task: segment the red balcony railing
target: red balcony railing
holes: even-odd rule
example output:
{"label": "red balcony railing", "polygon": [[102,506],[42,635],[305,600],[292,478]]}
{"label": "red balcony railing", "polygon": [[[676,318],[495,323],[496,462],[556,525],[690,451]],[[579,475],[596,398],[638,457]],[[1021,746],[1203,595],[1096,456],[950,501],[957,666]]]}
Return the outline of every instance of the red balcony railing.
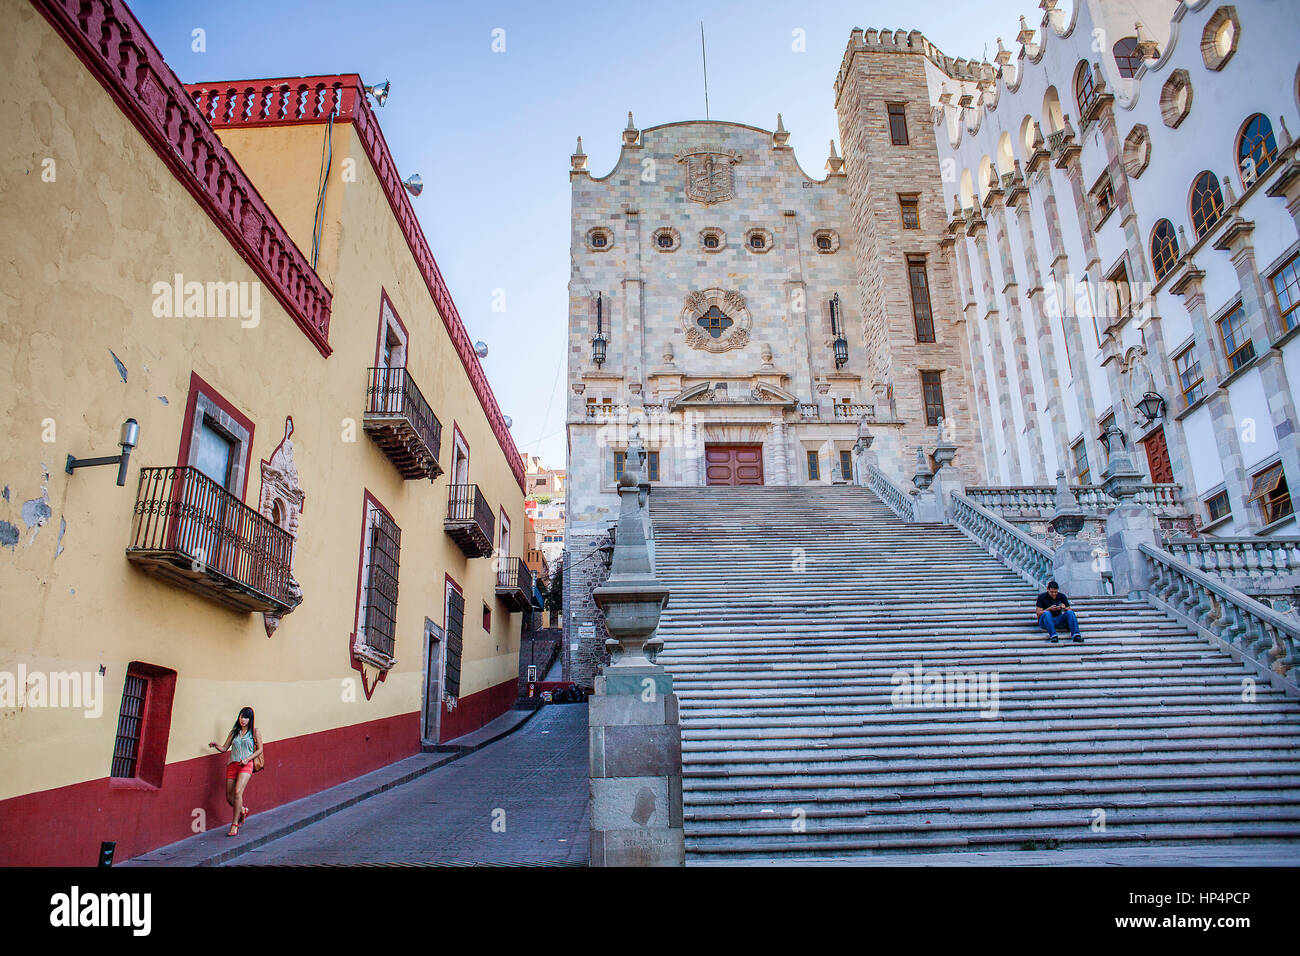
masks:
{"label": "red balcony railing", "polygon": [[292,536],[193,466],[141,468],[131,540],[125,556],[146,572],[231,607],[247,611],[284,612],[293,606],[288,591],[292,545]]}

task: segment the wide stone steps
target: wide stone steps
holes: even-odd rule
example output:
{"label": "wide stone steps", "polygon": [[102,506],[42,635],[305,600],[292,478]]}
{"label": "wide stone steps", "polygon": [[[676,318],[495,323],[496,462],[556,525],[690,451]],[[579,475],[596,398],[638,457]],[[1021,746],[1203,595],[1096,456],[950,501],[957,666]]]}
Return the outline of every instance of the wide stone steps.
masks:
{"label": "wide stone steps", "polygon": [[[658,576],[672,591],[658,631],[681,704],[686,842],[690,863],[994,849],[1300,840],[1300,706],[1265,683],[1247,700],[1248,672],[1229,657],[1146,603],[1103,597],[1074,600],[1087,643],[1048,644],[1033,622],[1034,589],[960,532],[942,524],[904,524],[867,489],[850,487],[656,488],[650,499]],[[924,673],[997,676],[996,713],[985,700],[910,707],[894,693],[918,663]]]}

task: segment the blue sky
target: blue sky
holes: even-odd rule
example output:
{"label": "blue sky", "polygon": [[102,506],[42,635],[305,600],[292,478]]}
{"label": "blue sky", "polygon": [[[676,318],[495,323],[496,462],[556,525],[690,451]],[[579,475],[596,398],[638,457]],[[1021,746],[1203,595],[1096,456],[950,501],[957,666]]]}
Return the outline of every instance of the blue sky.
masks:
{"label": "blue sky", "polygon": [[[838,141],[832,85],[852,28],[918,29],[951,57],[992,57],[999,35],[1012,53],[1021,12],[1036,29],[1042,14],[1034,0],[912,0],[908,3],[862,2],[566,3],[365,2],[198,3],[181,0],[136,0],[131,7],[183,82],[357,72],[368,83],[392,81],[391,97],[378,115],[401,174],[420,173],[426,186],[414,206],[471,336],[490,346],[484,365],[518,446],[557,467],[564,464],[565,357],[570,210],[569,157],[580,134],[594,175],[604,175],[615,163],[628,109],[640,128],[705,116],[700,53],[700,20],[707,35],[710,117],[772,128],[780,111],[801,165],[820,177],[831,137]],[[192,30],[205,30],[206,52],[192,52]],[[492,50],[496,29],[504,30],[505,52]],[[504,311],[493,311],[495,290],[504,290]],[[804,50],[795,51],[796,31],[802,31]]]}

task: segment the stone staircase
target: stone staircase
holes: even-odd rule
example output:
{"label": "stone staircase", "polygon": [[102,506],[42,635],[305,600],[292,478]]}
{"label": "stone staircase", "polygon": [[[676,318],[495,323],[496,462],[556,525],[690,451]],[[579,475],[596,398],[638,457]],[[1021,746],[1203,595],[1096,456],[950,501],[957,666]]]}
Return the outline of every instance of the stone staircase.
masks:
{"label": "stone staircase", "polygon": [[[949,525],[905,524],[865,487],[656,488],[650,498],[658,577],[672,589],[658,632],[667,645],[659,660],[672,675],[681,706],[687,863],[728,863],[964,850],[1007,850],[1294,841],[1300,863],[1300,705],[1262,683],[1253,702],[1242,701],[1246,669],[1148,604],[1109,597],[1074,600],[1086,642],[1050,644],[1032,622],[1036,590]],[[893,706],[896,672],[914,674],[936,672],[996,675],[996,705]]]}

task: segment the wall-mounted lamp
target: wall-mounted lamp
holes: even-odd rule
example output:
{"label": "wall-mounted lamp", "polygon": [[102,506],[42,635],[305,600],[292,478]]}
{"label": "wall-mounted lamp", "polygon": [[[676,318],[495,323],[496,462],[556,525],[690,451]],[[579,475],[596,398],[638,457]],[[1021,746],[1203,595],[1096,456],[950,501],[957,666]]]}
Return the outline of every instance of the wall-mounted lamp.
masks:
{"label": "wall-mounted lamp", "polygon": [[375,101],[377,106],[383,107],[388,97],[391,83],[387,80],[380,84],[364,88],[365,90]]}
{"label": "wall-mounted lamp", "polygon": [[1163,416],[1167,407],[1166,401],[1158,393],[1148,390],[1137,404],[1137,409],[1142,413],[1146,420],[1145,424],[1149,425],[1157,418]]}
{"label": "wall-mounted lamp", "polygon": [[607,347],[607,339],[603,332],[603,293],[597,293],[597,327],[596,332],[591,341],[592,345],[592,360],[599,367],[606,361]]}
{"label": "wall-mounted lamp", "polygon": [[115,464],[120,466],[116,483],[119,487],[125,485],[127,468],[132,449],[137,446],[140,429],[135,418],[128,418],[122,425],[119,445],[122,449],[121,455],[82,459],[78,459],[69,453],[64,471],[70,475],[76,468]]}
{"label": "wall-mounted lamp", "polygon": [[413,197],[417,197],[421,194],[423,187],[422,179],[418,173],[412,175],[403,181],[402,185]]}
{"label": "wall-mounted lamp", "polygon": [[848,351],[847,342],[842,334],[839,313],[839,295],[835,292],[830,301],[832,332],[835,336],[833,347],[835,365],[837,370],[841,369],[848,362]]}

